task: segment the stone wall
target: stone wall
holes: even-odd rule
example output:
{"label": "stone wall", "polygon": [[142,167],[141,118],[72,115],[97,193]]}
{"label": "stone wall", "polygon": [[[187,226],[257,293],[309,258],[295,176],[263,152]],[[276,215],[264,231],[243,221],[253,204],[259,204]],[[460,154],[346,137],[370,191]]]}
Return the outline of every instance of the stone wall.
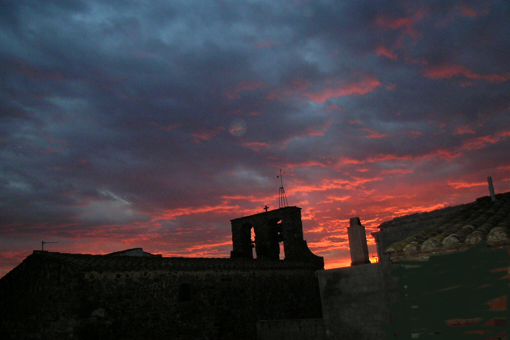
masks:
{"label": "stone wall", "polygon": [[[285,264],[281,261],[267,265],[263,261],[245,260],[246,266],[229,265],[229,259],[209,259],[208,264],[219,262],[219,266],[204,266],[200,259],[173,259],[173,263],[185,263],[185,266],[163,269],[153,264],[166,259],[148,259],[146,270],[129,270],[128,266],[116,265],[118,269],[110,269],[90,270],[91,266],[71,266],[70,262],[46,261],[35,253],[0,281],[0,339],[177,339],[256,339],[256,322],[260,320],[321,318],[321,306],[318,285],[313,269]],[[131,259],[118,258],[114,261],[136,261]]]}
{"label": "stone wall", "polygon": [[0,280],[0,339],[70,339],[80,318],[81,296],[80,292],[84,286],[83,276],[78,273],[74,268],[54,262],[48,262],[36,256],[31,256]]}
{"label": "stone wall", "polygon": [[328,339],[335,340],[351,339],[362,340],[385,340],[385,334],[381,329],[382,325],[391,323],[393,319],[391,308],[392,303],[398,300],[398,279],[390,274],[395,265],[384,263],[376,263],[321,271],[317,272],[321,293],[324,323]]}

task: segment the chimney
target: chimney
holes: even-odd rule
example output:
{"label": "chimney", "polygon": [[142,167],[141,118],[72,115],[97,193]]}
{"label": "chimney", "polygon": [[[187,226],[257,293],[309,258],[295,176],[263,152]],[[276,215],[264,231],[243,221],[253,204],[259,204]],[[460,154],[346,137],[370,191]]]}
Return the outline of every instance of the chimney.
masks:
{"label": "chimney", "polygon": [[496,200],[493,184],[492,179],[490,176],[486,179],[488,180],[489,189],[491,197],[491,199],[494,203]]}
{"label": "chimney", "polygon": [[351,258],[351,266],[370,263],[367,244],[365,227],[361,225],[359,217],[355,217],[350,219],[350,227],[348,227],[348,233],[350,250]]}

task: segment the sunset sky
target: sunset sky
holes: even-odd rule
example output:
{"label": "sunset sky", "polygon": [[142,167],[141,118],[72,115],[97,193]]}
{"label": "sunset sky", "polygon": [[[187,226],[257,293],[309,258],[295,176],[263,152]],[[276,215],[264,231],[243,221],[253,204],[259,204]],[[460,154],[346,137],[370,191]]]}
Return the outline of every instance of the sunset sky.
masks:
{"label": "sunset sky", "polygon": [[371,253],[375,254],[371,233],[383,222],[395,217],[474,201],[478,197],[488,195],[487,176],[492,176],[496,192],[510,192],[510,6],[509,1],[316,1],[296,0],[152,1],[118,0],[28,1],[0,1],[0,276],[4,275],[46,241],[59,242],[44,246],[49,251],[101,254],[137,247],[163,256],[228,257],[231,249],[230,219],[278,208],[279,169],[285,172],[283,181],[289,205],[302,207],[304,235],[312,252],[324,257],[327,269],[350,265],[346,228],[351,217],[359,216],[367,231]]}

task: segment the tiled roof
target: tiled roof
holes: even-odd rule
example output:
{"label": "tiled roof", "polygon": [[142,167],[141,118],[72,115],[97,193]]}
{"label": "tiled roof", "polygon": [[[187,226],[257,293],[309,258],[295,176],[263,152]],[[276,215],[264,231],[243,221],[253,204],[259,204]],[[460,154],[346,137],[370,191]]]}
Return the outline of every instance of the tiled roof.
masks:
{"label": "tiled roof", "polygon": [[50,261],[67,265],[84,272],[94,271],[99,272],[128,271],[161,270],[176,271],[227,270],[281,269],[314,269],[313,264],[300,262],[284,261],[273,261],[219,258],[196,258],[174,257],[146,256],[119,256],[75,254],[41,251],[35,251],[23,262],[32,260],[41,261]]}
{"label": "tiled roof", "polygon": [[379,228],[397,227],[406,223],[415,223],[420,221],[424,223],[430,223],[430,226],[403,240],[390,245],[384,252],[389,253],[392,260],[426,258],[432,254],[452,252],[469,248],[483,241],[487,242],[489,247],[503,247],[510,246],[510,192],[496,195],[496,201],[492,201],[490,197],[482,197],[472,203],[434,211],[427,213],[411,215],[382,224]]}
{"label": "tiled roof", "polygon": [[132,249],[128,249],[107,254],[104,256],[157,256],[161,257],[163,255],[156,255],[146,252],[143,251],[143,248],[130,248]]}

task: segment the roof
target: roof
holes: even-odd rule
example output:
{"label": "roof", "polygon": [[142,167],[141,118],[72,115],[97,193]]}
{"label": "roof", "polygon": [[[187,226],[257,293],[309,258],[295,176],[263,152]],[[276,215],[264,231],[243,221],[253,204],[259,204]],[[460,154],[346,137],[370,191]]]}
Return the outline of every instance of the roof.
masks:
{"label": "roof", "polygon": [[144,256],[157,256],[161,257],[163,255],[156,255],[146,252],[143,251],[143,248],[130,248],[132,249],[128,249],[121,251],[114,252],[112,253],[106,254],[106,256],[139,256],[137,257]]}
{"label": "roof", "polygon": [[394,262],[406,259],[425,259],[434,254],[445,253],[467,249],[482,242],[487,242],[488,246],[493,248],[510,247],[510,192],[496,195],[496,201],[492,201],[489,196],[478,198],[475,202],[430,212],[406,216],[381,224],[380,229],[402,226],[407,223],[424,224],[431,224],[422,230],[403,240],[392,244],[384,250]]}
{"label": "roof", "polygon": [[32,262],[38,263],[42,262],[50,262],[62,264],[71,267],[80,272],[110,272],[143,271],[159,270],[172,271],[234,270],[269,270],[273,269],[282,270],[291,270],[296,269],[315,270],[313,264],[304,262],[284,261],[272,261],[240,259],[220,258],[196,258],[174,257],[148,256],[119,256],[103,255],[73,254],[35,250],[20,265],[5,276],[4,278],[8,277],[11,273],[15,272],[17,268]]}

